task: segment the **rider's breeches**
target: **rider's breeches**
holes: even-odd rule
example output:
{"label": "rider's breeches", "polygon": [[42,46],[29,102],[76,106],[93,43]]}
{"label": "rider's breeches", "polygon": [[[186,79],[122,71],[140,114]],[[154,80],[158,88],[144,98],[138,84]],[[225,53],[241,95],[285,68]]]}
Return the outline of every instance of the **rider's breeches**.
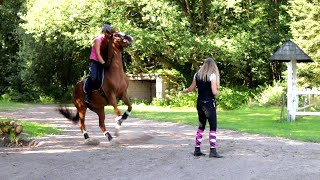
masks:
{"label": "rider's breeches", "polygon": [[97,81],[99,77],[99,73],[100,63],[96,61],[90,61],[89,74],[89,75],[91,78],[92,82],[97,82]]}

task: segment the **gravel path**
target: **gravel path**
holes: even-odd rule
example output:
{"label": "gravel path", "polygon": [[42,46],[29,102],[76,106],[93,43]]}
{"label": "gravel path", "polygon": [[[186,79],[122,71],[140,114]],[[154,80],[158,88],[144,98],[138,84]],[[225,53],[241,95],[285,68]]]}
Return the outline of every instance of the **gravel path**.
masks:
{"label": "gravel path", "polygon": [[[99,129],[97,117],[93,112],[88,111],[86,122],[87,130],[91,138],[98,139],[101,143],[97,146],[91,146],[83,144],[83,137],[77,125],[72,124],[55,111],[55,106],[37,105],[24,110],[13,112],[0,112],[0,116],[14,118],[24,121],[29,121],[50,124],[62,129],[62,135],[50,136],[37,139],[39,143],[38,147],[10,148],[0,148],[0,179],[9,180],[13,179],[30,180],[36,180],[40,179],[53,180],[75,179],[79,180],[98,179],[135,179],[140,180],[163,179],[181,179],[185,180],[202,179],[236,180],[261,179],[306,180],[310,179],[315,180],[320,179],[320,143],[310,143],[243,133],[222,129],[218,129],[218,151],[225,157],[220,159],[210,158],[206,155],[202,157],[194,157],[192,153],[194,149],[194,135],[197,127],[193,126],[130,118],[124,122],[119,136],[108,142]],[[106,126],[113,135],[115,123],[113,115],[106,115]],[[209,154],[208,132],[205,131],[202,148],[203,152]]]}

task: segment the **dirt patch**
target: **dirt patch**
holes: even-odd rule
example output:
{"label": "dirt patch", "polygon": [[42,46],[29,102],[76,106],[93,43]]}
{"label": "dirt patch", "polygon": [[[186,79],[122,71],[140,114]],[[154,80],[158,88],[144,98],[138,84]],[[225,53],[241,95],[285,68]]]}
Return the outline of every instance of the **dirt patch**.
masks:
{"label": "dirt patch", "polygon": [[[7,179],[115,179],[194,179],[299,179],[318,179],[320,175],[320,144],[288,140],[281,138],[275,138],[258,135],[254,135],[221,129],[218,130],[218,152],[225,157],[217,160],[207,156],[199,157],[194,157],[192,153],[194,149],[194,137],[197,127],[172,123],[160,122],[130,118],[124,122],[120,132],[121,136],[115,138],[109,143],[98,127],[98,118],[93,112],[88,111],[86,125],[90,137],[99,140],[100,144],[96,146],[86,145],[78,127],[69,122],[55,111],[55,106],[39,106],[8,113],[0,111],[0,116],[14,118],[24,121],[29,121],[50,124],[63,130],[61,135],[43,137],[36,140],[40,143],[35,147],[11,148],[0,148],[0,177]],[[106,115],[106,125],[112,136],[115,131],[114,115]],[[205,131],[202,148],[202,152],[209,153],[208,131]]]}

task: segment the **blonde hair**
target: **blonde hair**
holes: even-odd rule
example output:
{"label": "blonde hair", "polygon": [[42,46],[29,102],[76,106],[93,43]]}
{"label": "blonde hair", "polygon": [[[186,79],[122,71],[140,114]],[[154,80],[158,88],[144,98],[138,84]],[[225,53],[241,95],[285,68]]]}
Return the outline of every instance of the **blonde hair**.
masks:
{"label": "blonde hair", "polygon": [[203,64],[198,71],[199,79],[203,81],[210,81],[210,78],[211,74],[215,74],[217,79],[217,85],[219,88],[220,82],[220,77],[219,70],[215,61],[211,58],[206,58],[208,59],[205,59]]}

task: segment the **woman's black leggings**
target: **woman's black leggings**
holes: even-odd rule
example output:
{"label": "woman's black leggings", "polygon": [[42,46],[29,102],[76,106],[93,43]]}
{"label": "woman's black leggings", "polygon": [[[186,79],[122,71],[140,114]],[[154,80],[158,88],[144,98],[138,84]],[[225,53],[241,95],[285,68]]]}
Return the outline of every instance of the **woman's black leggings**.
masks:
{"label": "woman's black leggings", "polygon": [[217,127],[217,122],[216,105],[214,98],[213,100],[207,101],[203,101],[197,102],[197,107],[199,123],[199,129],[204,130],[206,125],[207,120],[208,120],[210,127],[210,131],[216,131]]}

